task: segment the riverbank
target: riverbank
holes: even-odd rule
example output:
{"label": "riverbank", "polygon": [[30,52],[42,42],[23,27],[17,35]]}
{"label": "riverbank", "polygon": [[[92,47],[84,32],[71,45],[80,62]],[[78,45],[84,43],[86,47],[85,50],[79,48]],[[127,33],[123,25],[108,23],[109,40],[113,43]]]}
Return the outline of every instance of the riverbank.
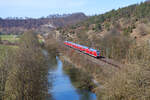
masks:
{"label": "riverbank", "polygon": [[65,60],[63,60],[64,67],[63,68],[66,74],[70,76],[71,81],[74,86],[83,90],[85,90],[95,92],[93,91],[96,86],[93,81],[92,78],[93,80],[92,76],[91,76],[85,72],[76,68],[74,65]]}
{"label": "riverbank", "polygon": [[[93,93],[87,90],[83,89],[80,88],[75,86],[72,81],[72,77],[71,79],[70,74],[67,74],[65,70],[64,72],[65,65],[67,65],[63,63],[65,62],[62,62],[57,56],[56,60],[57,58],[57,66],[55,70],[50,70],[49,73],[51,73],[50,78],[49,76],[49,80],[52,84],[52,88],[50,89],[49,90],[50,94],[52,94],[52,98],[55,100],[96,100],[96,95]],[[80,81],[78,80],[74,80],[75,83],[77,83]],[[76,77],[75,75],[72,76]]]}
{"label": "riverbank", "polygon": [[[88,72],[87,73],[85,69],[82,69],[82,66],[78,65],[75,63],[73,63],[70,59],[65,56],[60,56],[60,58],[64,64],[64,69],[65,73],[69,75],[71,79],[73,84],[74,84],[75,87],[82,89],[91,91],[95,93],[96,93],[97,90],[99,86],[99,83],[95,80],[97,79],[93,77],[93,75]],[[77,79],[78,81],[77,83],[75,82]]]}
{"label": "riverbank", "polygon": [[[54,98],[56,100],[68,100],[68,98],[70,98],[69,100],[96,100],[96,96],[95,93],[92,93],[89,88],[87,90],[87,86],[85,86],[86,84],[87,85],[90,83],[86,83],[85,82],[84,88],[83,90],[83,86],[79,85],[78,86],[77,88],[76,85],[74,83],[78,84],[79,82],[80,84],[81,78],[80,80],[74,80],[74,82],[72,82],[72,79],[74,79],[70,77],[71,74],[66,73],[71,71],[70,70],[72,69],[68,69],[68,71],[65,70],[66,68],[66,64],[62,58],[61,60],[61,57],[58,52],[58,47],[59,47],[56,41],[52,39],[50,39],[46,41],[45,48],[48,52],[50,52],[51,55],[48,56],[50,57],[52,62],[55,62],[55,59],[56,59],[57,63],[57,64],[54,69],[49,71],[50,75],[49,78],[49,82],[52,83],[52,88],[49,89],[49,93],[52,94],[52,98]],[[73,77],[77,78],[77,76],[72,74]],[[76,74],[80,74],[76,71],[75,70]],[[94,87],[90,85],[90,88]],[[57,60],[56,58],[53,58],[55,57],[57,56]],[[86,78],[83,77],[82,80],[83,78],[85,80]],[[82,89],[80,88],[81,86],[82,88]],[[70,66],[68,67],[70,68]],[[86,87],[86,89],[85,88]]]}
{"label": "riverbank", "polygon": [[[73,67],[74,68],[69,68],[70,67],[65,68],[68,70],[68,72],[71,70],[75,70],[75,69],[80,71],[86,73],[85,76],[90,76],[90,81],[92,81],[92,84],[95,83],[95,86],[90,87],[89,90],[91,89],[91,91],[95,92],[98,96],[99,94],[99,90],[100,92],[103,87],[103,84],[107,82],[106,81],[112,77],[118,69],[117,69],[113,67],[105,66],[101,66],[96,63],[95,63],[89,59],[87,58],[90,56],[82,54],[77,52],[74,50],[73,49],[61,46],[59,46],[59,49],[60,53],[59,51],[60,59],[64,62],[66,62],[70,64],[68,65]],[[79,87],[77,83],[77,85],[76,84],[74,84]],[[81,85],[82,87],[79,88],[85,87]],[[66,68],[68,68],[70,69],[68,69]],[[78,77],[80,77],[79,75]],[[90,84],[89,82],[88,84]],[[83,82],[84,84],[84,81]]]}

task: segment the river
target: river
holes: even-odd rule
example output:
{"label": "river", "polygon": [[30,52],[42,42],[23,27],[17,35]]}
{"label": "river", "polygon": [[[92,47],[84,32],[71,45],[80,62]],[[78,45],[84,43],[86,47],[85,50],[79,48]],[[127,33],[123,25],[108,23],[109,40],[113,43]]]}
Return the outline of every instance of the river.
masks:
{"label": "river", "polygon": [[77,89],[73,86],[70,79],[68,75],[63,72],[63,64],[61,60],[57,57],[56,60],[57,58],[57,68],[54,70],[49,71],[50,75],[49,78],[49,82],[52,82],[52,86],[49,90],[49,93],[53,96],[51,97],[55,100],[96,100],[96,95],[93,93],[88,91]]}

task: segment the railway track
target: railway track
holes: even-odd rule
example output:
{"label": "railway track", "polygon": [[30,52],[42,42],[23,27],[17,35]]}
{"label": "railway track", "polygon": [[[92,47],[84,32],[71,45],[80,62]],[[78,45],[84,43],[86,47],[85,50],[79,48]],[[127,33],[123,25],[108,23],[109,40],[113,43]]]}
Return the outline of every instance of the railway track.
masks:
{"label": "railway track", "polygon": [[98,60],[103,61],[103,62],[108,64],[112,66],[120,69],[121,64],[120,63],[108,58],[103,57],[97,58],[94,57],[83,52],[73,48],[69,47],[69,48],[73,49],[78,52],[91,57]]}
{"label": "railway track", "polygon": [[98,58],[99,60],[111,65],[120,69],[121,64],[117,62],[116,62],[113,60],[108,58],[102,57],[103,58]]}
{"label": "railway track", "polygon": [[80,51],[73,48],[67,47],[74,50],[78,52],[79,53],[81,53],[85,55],[90,57],[91,58],[95,59],[95,61],[98,61],[96,60],[101,61],[108,64],[112,66],[120,69],[120,68],[122,65],[120,63],[108,58],[103,57],[97,58],[94,57],[85,53]]}
{"label": "railway track", "polygon": [[108,58],[103,57],[97,58],[94,57],[86,54],[85,53],[73,48],[69,47],[70,46],[65,46],[61,43],[60,42],[61,46],[64,46],[61,48],[65,48],[65,47],[69,49],[71,49],[79,53],[81,53],[90,57],[92,61],[93,60],[96,62],[100,61],[112,66],[119,69],[121,68],[122,64],[121,64],[118,62]]}

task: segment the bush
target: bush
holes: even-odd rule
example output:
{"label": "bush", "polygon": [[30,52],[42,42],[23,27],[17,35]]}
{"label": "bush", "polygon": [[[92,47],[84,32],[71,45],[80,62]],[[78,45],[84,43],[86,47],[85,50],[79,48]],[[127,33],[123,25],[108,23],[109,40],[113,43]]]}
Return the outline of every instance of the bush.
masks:
{"label": "bush", "polygon": [[[48,82],[47,78],[48,72],[48,66],[45,58],[42,52],[42,50],[40,46],[40,44],[35,33],[32,31],[27,31],[29,32],[25,32],[20,41],[19,46],[11,59],[12,61],[8,63],[9,68],[6,82],[5,87],[5,89],[4,94],[5,92],[4,100],[28,100],[26,99],[33,100],[42,100],[46,99],[48,91]],[[8,60],[7,58],[6,60]]]}
{"label": "bush", "polygon": [[12,53],[16,50],[15,49],[10,48],[6,46],[1,46],[0,44],[0,53],[1,51],[0,56],[0,100],[3,100],[4,98],[5,87],[8,76],[9,71],[11,68],[11,63],[12,63],[14,58],[12,57],[14,57],[14,53]]}
{"label": "bush", "polygon": [[138,61],[140,62],[143,61],[147,62],[145,61],[149,61],[150,57],[150,48],[149,43],[145,43],[141,45],[134,44],[130,46],[129,52],[127,56],[127,61],[131,63],[134,63]]}
{"label": "bush", "polygon": [[65,70],[65,73],[69,75],[71,80],[71,81],[75,87],[85,90],[93,91],[91,90],[93,90],[95,86],[91,79],[93,78],[88,74],[86,72],[79,70],[81,69],[74,68],[76,67],[66,61],[64,61],[64,65],[63,69]]}
{"label": "bush", "polygon": [[144,63],[142,64],[128,65],[128,67],[124,68],[113,76],[104,86],[104,87],[99,94],[99,99],[104,100],[149,100],[150,98],[150,93],[149,95],[150,87],[150,79],[149,77],[150,73],[149,69],[150,67],[150,63]]}
{"label": "bush", "polygon": [[108,32],[107,35],[105,35],[103,39],[101,39],[100,45],[102,50],[104,51],[103,54],[103,56],[111,58],[118,60],[120,60],[125,59],[128,52],[128,49],[131,43],[131,40],[127,37],[122,36],[119,32],[115,30],[112,30]]}
{"label": "bush", "polygon": [[99,22],[98,25],[97,23],[95,27],[96,31],[101,31],[102,29],[101,24]]}
{"label": "bush", "polygon": [[105,23],[104,25],[106,30],[109,31],[110,29],[110,23]]}
{"label": "bush", "polygon": [[130,33],[134,32],[133,31],[134,28],[135,30],[135,25],[130,26],[132,27],[128,26],[128,27],[123,29],[123,35],[126,36],[130,36]]}
{"label": "bush", "polygon": [[55,39],[49,38],[46,40],[45,47],[49,54],[49,59],[51,60],[51,64],[54,65],[57,63],[56,58],[57,55],[58,57],[58,49],[59,45],[57,41]]}
{"label": "bush", "polygon": [[1,45],[1,40],[2,40],[0,36],[0,43]]}
{"label": "bush", "polygon": [[150,27],[149,29],[150,25],[142,23],[143,24],[139,24],[137,27],[137,31],[139,35],[140,34],[142,36],[149,34],[150,34]]}
{"label": "bush", "polygon": [[[144,45],[141,47],[136,46],[133,48],[132,46],[129,51],[132,51],[132,53],[130,52],[129,54],[131,58],[129,59],[128,57],[128,65],[117,72],[116,73],[112,78],[108,79],[107,80],[103,87],[105,87],[99,91],[98,94],[99,94],[98,98],[102,100],[150,100],[150,93],[149,95],[150,87],[150,77],[149,79],[150,71],[150,61],[149,63],[150,55],[150,49],[149,45]],[[133,61],[134,58],[134,63]]]}

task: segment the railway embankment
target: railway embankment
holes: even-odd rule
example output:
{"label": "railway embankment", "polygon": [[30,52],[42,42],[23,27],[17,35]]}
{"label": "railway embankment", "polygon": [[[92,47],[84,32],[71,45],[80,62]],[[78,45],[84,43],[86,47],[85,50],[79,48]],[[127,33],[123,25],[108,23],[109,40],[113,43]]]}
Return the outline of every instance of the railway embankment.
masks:
{"label": "railway embankment", "polygon": [[[81,52],[68,47],[61,44],[60,43],[59,50],[58,49],[60,57],[61,58],[63,62],[67,62],[66,61],[75,67],[75,68],[80,70],[84,72],[88,75],[91,76],[93,83],[96,83],[96,85],[96,86],[92,91],[96,92],[96,91],[101,89],[108,78],[111,78],[115,72],[119,70],[118,68],[113,66],[113,65],[110,64],[100,60],[101,59],[97,59],[88,55],[84,54]],[[97,85],[97,84],[101,84],[99,85]]]}

